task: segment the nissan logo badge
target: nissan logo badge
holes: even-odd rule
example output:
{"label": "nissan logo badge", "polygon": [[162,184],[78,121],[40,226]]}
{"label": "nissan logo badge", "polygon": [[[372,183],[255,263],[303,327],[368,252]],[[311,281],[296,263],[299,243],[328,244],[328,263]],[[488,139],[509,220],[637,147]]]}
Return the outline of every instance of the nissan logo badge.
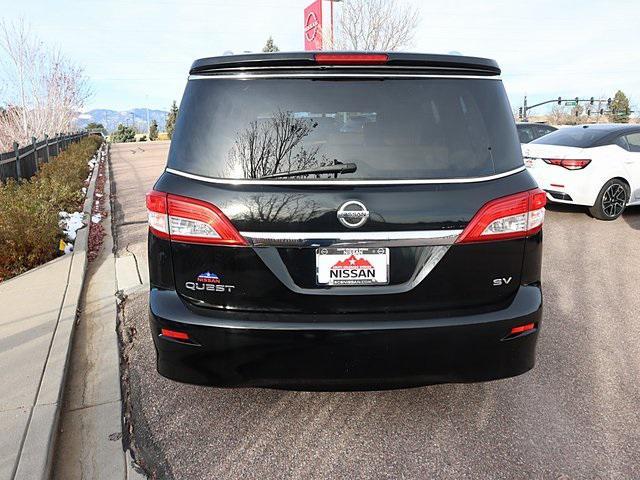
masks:
{"label": "nissan logo badge", "polygon": [[363,203],[354,200],[350,200],[341,205],[337,212],[337,218],[346,228],[357,228],[363,225],[369,219],[369,212]]}

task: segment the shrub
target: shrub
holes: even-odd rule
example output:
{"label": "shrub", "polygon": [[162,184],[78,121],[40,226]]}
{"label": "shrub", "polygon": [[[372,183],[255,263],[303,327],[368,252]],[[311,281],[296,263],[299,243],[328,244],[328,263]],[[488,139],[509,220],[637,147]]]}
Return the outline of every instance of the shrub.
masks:
{"label": "shrub", "polygon": [[58,224],[60,211],[74,211],[79,209],[83,200],[82,188],[89,172],[88,162],[102,142],[99,137],[91,136],[71,145],[57,157],[53,157],[49,163],[43,164],[37,175],[28,180],[19,182],[10,179],[6,184],[0,183],[0,281],[23,272],[52,259],[58,254],[58,243],[62,235]]}

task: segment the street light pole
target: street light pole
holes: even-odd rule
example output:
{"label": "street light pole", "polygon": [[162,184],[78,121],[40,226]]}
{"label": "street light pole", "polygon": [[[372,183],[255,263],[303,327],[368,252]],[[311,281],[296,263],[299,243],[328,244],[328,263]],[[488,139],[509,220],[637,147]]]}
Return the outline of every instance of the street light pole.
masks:
{"label": "street light pole", "polygon": [[150,136],[150,125],[149,110],[148,103],[149,105],[148,95],[146,95],[146,108],[147,132],[147,136],[148,140]]}

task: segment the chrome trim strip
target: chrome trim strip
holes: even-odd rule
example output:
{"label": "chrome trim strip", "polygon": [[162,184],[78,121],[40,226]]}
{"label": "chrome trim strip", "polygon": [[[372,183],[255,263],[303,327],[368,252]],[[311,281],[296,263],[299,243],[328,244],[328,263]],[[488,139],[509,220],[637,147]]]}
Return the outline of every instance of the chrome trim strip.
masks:
{"label": "chrome trim strip", "polygon": [[410,279],[400,284],[380,286],[359,286],[349,287],[343,286],[319,288],[303,288],[295,283],[276,248],[255,248],[257,254],[276,277],[288,288],[294,292],[309,295],[383,295],[403,293],[411,290],[423,281],[448,251],[450,246],[443,245],[423,248],[420,254],[417,267]]}
{"label": "chrome trim strip", "polygon": [[454,243],[462,232],[462,230],[425,230],[419,231],[364,232],[253,232],[243,231],[239,233],[253,246],[259,247],[268,246],[277,246],[301,248],[317,247],[354,246],[370,247],[377,246],[385,247],[398,246],[419,246],[450,245]]}
{"label": "chrome trim strip", "polygon": [[406,78],[427,78],[480,79],[501,81],[500,76],[464,75],[416,74],[409,73],[393,72],[374,74],[342,73],[326,73],[321,72],[313,73],[267,73],[263,74],[256,72],[241,72],[234,74],[216,74],[206,75],[194,74],[188,76],[188,80],[234,79],[276,78],[325,78],[329,77],[368,78],[389,78],[393,77]]}
{"label": "chrome trim strip", "polygon": [[263,185],[280,186],[293,185],[304,186],[308,185],[319,186],[361,185],[366,186],[383,185],[403,185],[426,184],[457,184],[474,183],[493,180],[509,176],[523,171],[527,168],[524,165],[515,169],[498,174],[481,177],[438,179],[399,179],[395,180],[391,179],[387,180],[337,180],[333,179],[319,180],[270,180],[248,179],[223,179],[207,177],[193,174],[170,168],[165,169],[166,172],[187,178],[214,184],[235,185]]}

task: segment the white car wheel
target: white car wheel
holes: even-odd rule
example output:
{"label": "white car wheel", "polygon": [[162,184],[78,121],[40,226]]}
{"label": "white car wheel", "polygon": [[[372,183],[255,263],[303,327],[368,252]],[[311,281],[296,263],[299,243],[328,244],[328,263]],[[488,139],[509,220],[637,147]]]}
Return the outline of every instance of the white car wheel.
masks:
{"label": "white car wheel", "polygon": [[592,216],[601,220],[613,220],[619,217],[623,212],[629,199],[629,188],[625,183],[617,179],[611,179],[603,186],[598,195],[595,205],[589,209]]}

